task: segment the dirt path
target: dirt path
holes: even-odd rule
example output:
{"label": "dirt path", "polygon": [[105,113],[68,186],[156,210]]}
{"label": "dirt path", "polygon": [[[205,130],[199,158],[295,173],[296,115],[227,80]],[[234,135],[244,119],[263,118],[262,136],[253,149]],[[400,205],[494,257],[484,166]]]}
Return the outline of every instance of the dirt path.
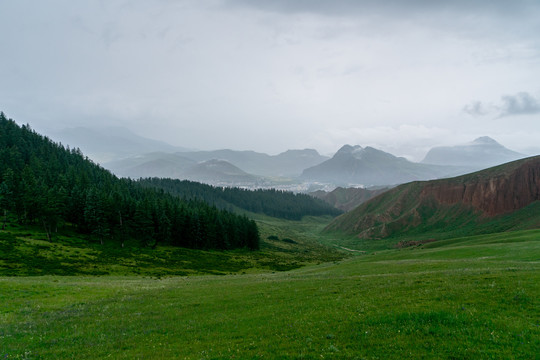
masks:
{"label": "dirt path", "polygon": [[357,250],[348,248],[342,246],[334,245],[342,249],[353,252],[366,253],[366,251]]}

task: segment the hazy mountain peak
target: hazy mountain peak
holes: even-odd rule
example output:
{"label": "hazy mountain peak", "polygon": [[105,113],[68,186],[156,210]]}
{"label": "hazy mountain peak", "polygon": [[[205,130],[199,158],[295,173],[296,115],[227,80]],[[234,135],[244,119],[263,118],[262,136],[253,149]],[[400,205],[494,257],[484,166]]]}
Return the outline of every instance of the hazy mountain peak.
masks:
{"label": "hazy mountain peak", "polygon": [[289,149],[277,155],[278,157],[297,156],[306,157],[310,156],[315,157],[320,157],[320,155],[317,150],[313,149]]}
{"label": "hazy mountain peak", "polygon": [[327,182],[340,185],[362,184],[363,186],[393,184],[422,179],[431,179],[440,175],[442,169],[432,167],[410,162],[403,158],[397,157],[391,154],[369,146],[364,148],[358,145],[354,146],[348,145],[344,145],[332,158],[315,166],[305,169],[302,174],[302,178],[312,181]]}
{"label": "hazy mountain peak", "polygon": [[358,147],[354,147],[351,153],[356,159],[362,159],[363,156],[367,149],[367,148],[365,149],[359,146]]}
{"label": "hazy mountain peak", "polygon": [[347,144],[343,146],[336,152],[335,156],[336,155],[341,154],[350,154],[357,150],[362,149],[362,147],[358,145],[352,146]]}
{"label": "hazy mountain peak", "polygon": [[483,137],[479,137],[474,140],[473,140],[472,144],[483,145],[497,145],[502,146],[502,145],[492,138],[488,136],[481,136]]}
{"label": "hazy mountain peak", "polygon": [[487,136],[482,136],[469,143],[451,146],[434,147],[427,153],[422,163],[442,165],[465,166],[478,170],[484,168],[515,160],[524,157],[524,155],[508,149],[493,139]]}

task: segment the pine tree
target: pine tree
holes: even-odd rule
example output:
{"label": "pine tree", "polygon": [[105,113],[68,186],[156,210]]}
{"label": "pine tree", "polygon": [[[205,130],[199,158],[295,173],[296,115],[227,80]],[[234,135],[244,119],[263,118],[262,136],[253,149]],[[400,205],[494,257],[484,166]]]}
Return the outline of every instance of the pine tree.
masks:
{"label": "pine tree", "polygon": [[109,229],[107,221],[103,202],[99,195],[98,191],[92,187],[87,194],[85,206],[84,211],[84,216],[86,224],[92,234],[96,235],[100,239],[100,243],[103,244],[104,240],[109,234],[110,229]]}

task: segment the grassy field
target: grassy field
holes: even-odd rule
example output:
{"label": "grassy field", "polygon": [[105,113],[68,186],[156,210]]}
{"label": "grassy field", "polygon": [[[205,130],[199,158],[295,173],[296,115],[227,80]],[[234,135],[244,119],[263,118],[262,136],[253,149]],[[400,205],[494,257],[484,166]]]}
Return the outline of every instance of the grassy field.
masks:
{"label": "grassy field", "polygon": [[321,245],[316,239],[318,233],[332,218],[306,218],[302,221],[291,221],[259,216],[258,219],[262,242],[260,251],[239,250],[229,251],[202,251],[169,246],[159,246],[155,249],[142,247],[137,243],[127,242],[123,248],[118,242],[110,240],[101,245],[99,240],[77,234],[68,227],[64,228],[50,242],[40,228],[19,227],[13,224],[5,231],[0,231],[0,276],[43,275],[123,275],[152,276],[156,277],[173,275],[182,276],[207,274],[220,275],[291,270],[307,265],[341,260],[347,255],[338,248]]}
{"label": "grassy field", "polygon": [[[0,278],[0,359],[365,359],[538,359],[540,345],[540,230],[533,230],[446,240],[408,248],[370,252],[341,260],[311,265],[285,272],[257,272],[227,275],[149,277],[137,276],[53,276]],[[265,236],[275,235],[277,243],[292,232],[282,233],[269,219],[261,228]],[[298,233],[290,239],[298,244],[306,240]],[[318,225],[312,223],[305,231],[315,233]]]}

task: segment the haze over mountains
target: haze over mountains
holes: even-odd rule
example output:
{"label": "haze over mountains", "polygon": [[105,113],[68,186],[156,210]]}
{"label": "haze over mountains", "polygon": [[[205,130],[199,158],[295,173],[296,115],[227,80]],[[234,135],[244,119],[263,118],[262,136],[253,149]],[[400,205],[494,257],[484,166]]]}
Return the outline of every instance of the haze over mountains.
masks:
{"label": "haze over mountains", "polygon": [[78,147],[91,158],[119,176],[135,178],[146,177],[161,177],[177,179],[185,179],[223,186],[266,187],[281,187],[295,191],[331,190],[337,186],[350,187],[361,187],[395,185],[416,180],[427,180],[459,175],[524,157],[525,155],[510,150],[488,137],[481,137],[469,143],[431,149],[419,164],[372,147],[345,145],[330,158],[319,154],[315,149],[289,150],[277,155],[270,155],[253,151],[239,151],[228,149],[205,151],[194,151],[142,137],[122,128],[89,129],[85,128],[70,128],[55,134],[62,143]]}
{"label": "haze over mountains", "polygon": [[440,147],[432,148],[421,162],[425,164],[450,165],[468,167],[476,170],[519,159],[525,157],[526,155],[510,150],[506,148],[488,136],[480,137],[469,143],[460,145]]}
{"label": "haze over mountains", "polygon": [[174,146],[162,141],[151,139],[137,135],[127,128],[119,127],[87,128],[89,127],[75,127],[73,128],[66,128],[60,131],[53,132],[51,135],[54,141],[58,141],[73,148],[79,148],[86,156],[99,163],[103,163],[119,159],[138,154],[142,154],[152,152],[169,152],[186,151],[186,148]]}
{"label": "haze over mountains", "polygon": [[179,179],[185,179],[223,186],[268,187],[274,187],[282,182],[290,183],[291,179],[298,177],[303,169],[319,163],[328,158],[311,149],[299,150],[289,150],[283,153],[273,156],[252,151],[237,151],[225,149],[223,150],[167,153],[161,152],[156,152],[133,156],[123,159],[104,163],[103,166],[120,176],[136,178],[143,177],[167,177]]}

